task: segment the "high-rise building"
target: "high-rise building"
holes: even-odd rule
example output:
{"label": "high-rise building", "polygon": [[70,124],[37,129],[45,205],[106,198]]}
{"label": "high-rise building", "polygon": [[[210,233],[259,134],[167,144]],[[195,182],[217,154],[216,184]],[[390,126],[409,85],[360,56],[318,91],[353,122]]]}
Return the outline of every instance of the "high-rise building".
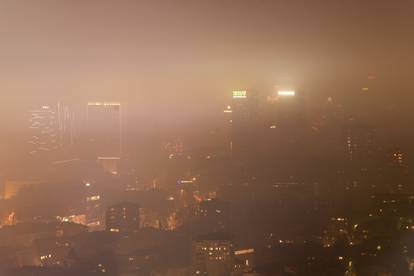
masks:
{"label": "high-rise building", "polygon": [[309,143],[308,139],[308,127],[306,119],[305,103],[303,94],[293,90],[276,90],[263,97],[256,92],[244,91],[233,91],[233,99],[231,108],[232,122],[232,156],[237,182],[247,185],[251,183],[258,183],[259,178],[291,182],[306,179],[307,167],[304,165],[308,156],[306,147]]}
{"label": "high-rise building", "polygon": [[306,151],[305,145],[308,143],[307,136],[307,127],[305,115],[305,107],[303,94],[292,90],[276,90],[269,95],[264,109],[263,120],[263,128],[261,150],[266,170],[268,176],[272,175],[278,178],[279,181],[290,181],[293,179],[303,178],[305,165]]}
{"label": "high-rise building", "polygon": [[57,116],[57,121],[58,137],[59,145],[62,147],[69,145],[73,145],[75,138],[75,113],[69,105],[63,104],[59,102],[56,106]]}
{"label": "high-rise building", "polygon": [[29,113],[29,154],[38,157],[39,155],[48,156],[53,152],[66,146],[73,144],[74,126],[73,126],[75,117],[73,112],[70,107],[61,103],[57,103],[56,105],[43,105],[32,108]]}
{"label": "high-rise building", "polygon": [[412,178],[410,172],[410,167],[408,166],[407,157],[406,151],[396,148],[386,151],[384,155],[385,159],[381,167],[380,178],[382,182],[384,188],[381,192],[409,193],[413,193],[414,190],[410,184],[412,182]]}
{"label": "high-rise building", "polygon": [[276,137],[279,143],[293,143],[301,137],[298,137],[299,132],[303,131],[304,113],[304,102],[303,95],[295,91],[285,90],[287,91],[277,91],[272,93],[268,98],[265,119],[266,129],[278,134],[274,136]]}
{"label": "high-rise building", "polygon": [[90,154],[101,164],[105,171],[116,175],[118,171],[119,162],[121,155],[121,104],[116,102],[88,102],[87,117],[88,145],[90,150]]}
{"label": "high-rise building", "polygon": [[259,132],[258,134],[259,126],[259,100],[256,92],[242,90],[244,91],[233,91],[232,96],[232,105],[231,109],[232,119],[231,123],[232,125],[232,139],[231,146],[233,162],[236,166],[247,168],[251,167],[257,160],[257,149]]}
{"label": "high-rise building", "polygon": [[106,210],[106,230],[110,232],[130,233],[135,232],[139,230],[140,222],[140,205],[128,202],[123,202],[118,204],[111,206]]}
{"label": "high-rise building", "polygon": [[195,240],[193,244],[193,275],[208,275],[225,276],[229,275],[233,272],[234,254],[232,236],[227,233],[211,233],[213,234],[202,235]]}
{"label": "high-rise building", "polygon": [[50,106],[45,105],[32,109],[30,112],[29,124],[30,137],[29,142],[30,147],[29,152],[31,155],[35,155],[52,151],[58,148],[58,141],[57,126],[56,113],[54,109]]}

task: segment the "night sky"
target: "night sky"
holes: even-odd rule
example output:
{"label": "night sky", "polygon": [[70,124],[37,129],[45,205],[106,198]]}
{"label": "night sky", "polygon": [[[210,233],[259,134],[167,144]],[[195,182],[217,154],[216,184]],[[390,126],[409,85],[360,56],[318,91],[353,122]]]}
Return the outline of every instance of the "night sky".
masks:
{"label": "night sky", "polygon": [[301,0],[207,0],[66,0],[0,0],[0,97],[3,103],[3,112],[0,123],[7,127],[15,125],[30,103],[64,101],[77,104],[93,100],[118,100],[128,104],[128,115],[145,123],[151,117],[168,125],[196,120],[207,121],[215,116],[228,101],[231,89],[242,88],[268,89],[281,82],[285,82],[312,95],[322,94],[343,96],[364,86],[368,74],[375,74],[378,90],[371,97],[389,101],[409,103],[414,99],[409,93],[413,89],[414,41],[414,0]]}

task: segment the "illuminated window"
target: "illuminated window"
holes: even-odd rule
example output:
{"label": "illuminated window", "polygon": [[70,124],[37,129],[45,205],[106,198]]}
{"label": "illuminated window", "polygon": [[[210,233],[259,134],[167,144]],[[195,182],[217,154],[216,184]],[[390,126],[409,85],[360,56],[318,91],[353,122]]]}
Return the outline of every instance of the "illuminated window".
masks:
{"label": "illuminated window", "polygon": [[247,91],[233,91],[233,98],[247,98]]}

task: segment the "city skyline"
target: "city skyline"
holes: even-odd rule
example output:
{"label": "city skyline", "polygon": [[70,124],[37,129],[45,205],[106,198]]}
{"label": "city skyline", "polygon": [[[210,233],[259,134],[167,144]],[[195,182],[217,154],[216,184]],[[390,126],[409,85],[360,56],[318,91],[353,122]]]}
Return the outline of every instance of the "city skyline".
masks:
{"label": "city skyline", "polygon": [[414,0],[102,0],[62,1],[56,0],[0,0],[0,245],[0,276],[380,276],[414,276],[414,95],[414,35]]}

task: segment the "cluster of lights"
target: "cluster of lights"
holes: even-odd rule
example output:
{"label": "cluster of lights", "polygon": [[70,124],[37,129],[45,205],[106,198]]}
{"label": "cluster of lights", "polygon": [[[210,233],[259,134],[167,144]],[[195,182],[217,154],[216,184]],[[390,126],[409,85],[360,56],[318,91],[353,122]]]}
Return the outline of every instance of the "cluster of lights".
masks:
{"label": "cluster of lights", "polygon": [[100,200],[100,196],[98,195],[93,195],[95,196],[90,196],[86,198],[86,200],[87,202],[96,201]]}
{"label": "cluster of lights", "polygon": [[53,255],[50,254],[46,255],[40,256],[40,259],[43,260],[49,259],[53,257],[51,256]]}

